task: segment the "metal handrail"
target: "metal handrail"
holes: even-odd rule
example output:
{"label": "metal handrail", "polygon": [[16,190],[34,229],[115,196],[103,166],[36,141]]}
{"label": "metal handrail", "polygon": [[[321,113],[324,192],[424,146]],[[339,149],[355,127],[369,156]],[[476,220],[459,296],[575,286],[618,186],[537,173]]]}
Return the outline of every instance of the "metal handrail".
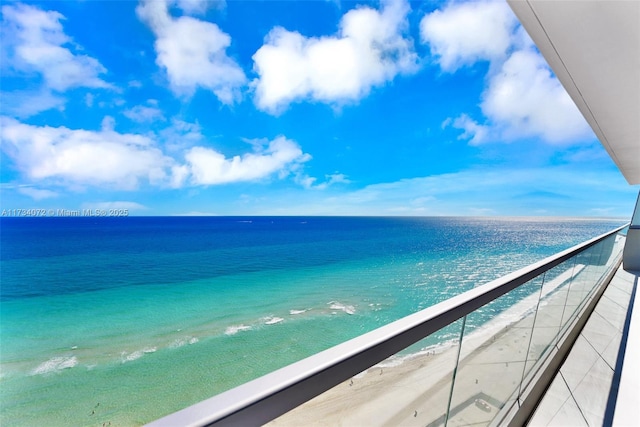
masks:
{"label": "metal handrail", "polygon": [[494,300],[625,228],[628,224],[618,228],[478,287],[309,357],[157,420],[147,425],[154,427],[193,426],[261,425],[278,417],[404,349]]}

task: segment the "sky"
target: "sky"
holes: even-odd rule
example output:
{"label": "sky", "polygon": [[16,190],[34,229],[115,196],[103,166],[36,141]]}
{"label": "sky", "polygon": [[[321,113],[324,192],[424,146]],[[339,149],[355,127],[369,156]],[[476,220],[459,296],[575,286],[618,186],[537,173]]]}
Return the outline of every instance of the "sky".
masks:
{"label": "sky", "polygon": [[205,1],[199,0],[49,1],[35,2],[3,2],[0,62],[0,204],[3,212],[14,209],[124,209],[131,215],[305,215],[604,216],[631,217],[638,188],[628,185],[505,2],[489,1],[408,2],[404,0],[362,1]]}

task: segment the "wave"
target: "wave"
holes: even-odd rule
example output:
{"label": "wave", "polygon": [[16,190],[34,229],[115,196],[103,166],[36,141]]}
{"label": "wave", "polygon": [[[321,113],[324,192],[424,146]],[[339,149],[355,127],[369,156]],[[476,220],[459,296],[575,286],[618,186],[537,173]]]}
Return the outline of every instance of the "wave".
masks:
{"label": "wave", "polygon": [[283,321],[285,319],[278,317],[266,317],[265,319],[264,317],[265,323],[265,325],[271,325],[279,323]]}
{"label": "wave", "polygon": [[195,337],[186,337],[182,338],[179,338],[173,341],[169,346],[169,348],[175,349],[176,348],[182,347],[188,344],[191,345],[196,343],[199,342],[199,339]]}
{"label": "wave", "polygon": [[245,325],[241,324],[242,325],[236,325],[227,327],[225,331],[225,335],[234,335],[239,332],[249,330],[253,328],[250,326]]}
{"label": "wave", "polygon": [[382,373],[382,370],[386,368],[395,368],[410,360],[421,357],[428,356],[435,356],[459,344],[457,339],[447,339],[443,335],[443,341],[423,348],[418,351],[406,354],[397,354],[393,355],[370,368],[354,376],[354,378],[361,378],[368,374],[372,374],[378,372]]}
{"label": "wave", "polygon": [[31,372],[32,375],[41,375],[61,371],[65,369],[69,369],[75,367],[78,363],[77,356],[57,356],[59,357],[54,357],[41,364]]}
{"label": "wave", "polygon": [[289,311],[290,316],[291,315],[296,315],[304,313],[308,311],[310,309],[297,310],[293,309]]}
{"label": "wave", "polygon": [[352,305],[346,305],[336,301],[332,301],[327,304],[331,305],[328,307],[333,310],[339,310],[344,312],[347,314],[351,315],[355,314],[356,311],[354,306]]}
{"label": "wave", "polygon": [[146,354],[153,353],[157,351],[157,347],[146,347],[146,348],[129,353],[125,351],[121,352],[121,357],[122,363],[125,363],[136,360],[140,358]]}
{"label": "wave", "polygon": [[407,356],[396,356],[394,355],[377,364],[372,368],[369,369],[380,368],[388,368],[400,366],[405,360],[409,359],[409,357]]}
{"label": "wave", "polygon": [[458,345],[458,339],[447,339],[446,336],[442,336],[443,341],[425,347],[416,352],[411,353],[404,355],[394,355],[374,366],[382,368],[399,366],[406,361],[409,360],[424,356],[433,356],[440,354],[449,349]]}

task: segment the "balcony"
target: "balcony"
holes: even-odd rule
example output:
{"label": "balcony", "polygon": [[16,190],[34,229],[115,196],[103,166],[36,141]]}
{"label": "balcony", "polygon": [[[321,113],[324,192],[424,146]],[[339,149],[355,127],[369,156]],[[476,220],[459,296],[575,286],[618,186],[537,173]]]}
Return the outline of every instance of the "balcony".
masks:
{"label": "balcony", "polygon": [[612,418],[618,396],[615,387],[619,382],[626,334],[637,278],[620,269],[626,229],[622,227],[460,295],[168,416],[149,424],[153,426],[197,425],[342,425],[521,425],[532,419],[538,424],[561,420],[577,408],[586,424]]}

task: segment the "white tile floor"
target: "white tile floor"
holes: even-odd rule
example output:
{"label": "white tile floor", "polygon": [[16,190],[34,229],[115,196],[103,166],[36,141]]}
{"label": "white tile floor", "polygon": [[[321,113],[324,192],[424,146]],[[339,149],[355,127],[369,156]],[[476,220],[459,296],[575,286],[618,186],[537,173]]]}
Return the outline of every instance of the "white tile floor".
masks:
{"label": "white tile floor", "polygon": [[529,426],[602,426],[614,376],[623,331],[636,276],[619,268],[588,321],[529,423]]}

